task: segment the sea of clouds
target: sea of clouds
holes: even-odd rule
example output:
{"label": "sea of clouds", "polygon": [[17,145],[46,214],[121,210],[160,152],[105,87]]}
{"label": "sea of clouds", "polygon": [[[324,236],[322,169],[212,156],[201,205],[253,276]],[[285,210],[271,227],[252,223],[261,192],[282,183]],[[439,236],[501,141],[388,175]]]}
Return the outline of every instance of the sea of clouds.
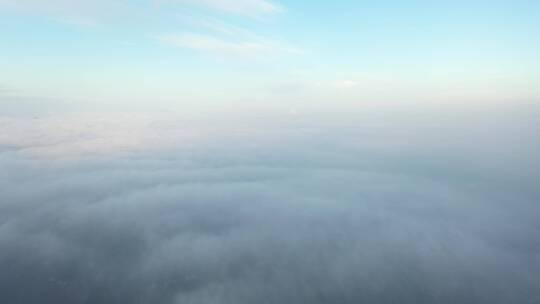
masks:
{"label": "sea of clouds", "polygon": [[232,303],[540,303],[540,194],[538,112],[504,107],[484,112],[425,110],[342,113],[303,113],[244,115],[219,114],[194,116],[172,114],[110,113],[65,114],[36,116],[2,116],[0,120],[0,303],[101,303]]}

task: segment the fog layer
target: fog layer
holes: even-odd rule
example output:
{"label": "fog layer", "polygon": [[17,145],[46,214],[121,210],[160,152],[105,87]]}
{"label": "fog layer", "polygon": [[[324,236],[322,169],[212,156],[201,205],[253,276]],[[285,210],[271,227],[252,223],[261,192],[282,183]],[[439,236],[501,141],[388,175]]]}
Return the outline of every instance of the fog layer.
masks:
{"label": "fog layer", "polygon": [[339,114],[273,114],[244,117],[181,117],[158,114],[98,114],[0,118],[0,303],[166,303],[416,303],[540,303],[540,199],[537,149],[539,145],[538,110],[506,108],[472,113],[460,110],[397,111]]}

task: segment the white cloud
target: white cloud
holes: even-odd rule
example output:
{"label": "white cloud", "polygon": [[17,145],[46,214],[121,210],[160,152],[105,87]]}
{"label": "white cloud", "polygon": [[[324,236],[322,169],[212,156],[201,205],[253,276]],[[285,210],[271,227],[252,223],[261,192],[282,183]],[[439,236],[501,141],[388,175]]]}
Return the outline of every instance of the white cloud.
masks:
{"label": "white cloud", "polygon": [[0,0],[0,8],[14,10],[25,13],[35,13],[48,15],[62,20],[67,19],[87,20],[84,23],[85,26],[88,22],[94,23],[105,18],[123,19],[132,15],[154,15],[156,11],[162,9],[164,3],[175,3],[184,8],[192,6],[203,7],[210,10],[214,10],[251,17],[256,17],[275,14],[283,11],[282,6],[266,0],[178,0],[140,1],[110,1],[98,0],[94,1],[84,0],[74,0],[70,1],[62,0],[50,0],[46,1],[32,0]]}
{"label": "white cloud", "polygon": [[218,19],[207,16],[195,15],[180,15],[181,19],[189,26],[191,26],[200,30],[206,31],[221,35],[239,37],[247,37],[254,38],[257,36],[253,32],[245,28],[234,25],[223,21]]}
{"label": "white cloud", "polygon": [[243,40],[237,41],[229,40],[209,35],[187,33],[189,34],[171,34],[158,36],[157,39],[164,43],[179,47],[191,49],[208,53],[220,56],[235,56],[264,57],[282,54],[297,54],[302,52],[294,48],[290,47],[265,39]]}
{"label": "white cloud", "polygon": [[109,113],[94,113],[92,114],[72,114],[38,117],[14,117],[0,116],[0,147],[10,147],[27,155],[58,156],[78,155],[88,153],[96,155],[153,149],[159,149],[167,147],[176,142],[185,142],[193,139],[196,135],[192,129],[170,128],[175,125],[175,118],[162,114],[123,113],[119,114]]}
{"label": "white cloud", "polygon": [[[471,114],[465,126],[446,110],[435,112],[400,110],[343,113],[314,111],[289,118],[246,112],[234,114],[238,129],[205,116],[196,124],[221,131],[208,137],[208,146],[177,138],[170,149],[155,151],[156,140],[184,133],[188,121],[175,118],[162,122],[151,117],[115,114],[98,117],[52,117],[41,119],[5,121],[0,132],[14,141],[0,151],[0,264],[5,271],[0,271],[0,303],[37,303],[63,303],[160,303],[164,304],[333,303],[436,303],[539,303],[540,259],[538,252],[538,191],[537,152],[522,160],[524,166],[501,154],[503,127],[484,108]],[[484,141],[470,137],[481,128],[498,139],[495,149],[486,149]],[[466,151],[482,149],[481,158],[494,158],[493,166],[484,166]],[[521,145],[509,145],[512,157],[519,146],[536,151],[530,141],[521,140]],[[497,129],[478,122],[478,116],[485,116]],[[512,111],[508,125],[523,120]],[[530,177],[523,176],[523,168],[529,168]],[[58,157],[42,157],[55,152]],[[81,155],[65,155],[81,151]]]}
{"label": "white cloud", "polygon": [[74,0],[70,1],[64,0],[50,0],[46,1],[32,0],[0,0],[0,9],[4,9],[23,14],[33,14],[46,16],[68,24],[84,27],[92,27],[104,24],[123,22],[130,19],[143,16],[148,13],[147,5],[132,1],[113,1],[97,0],[93,1],[83,0]]}
{"label": "white cloud", "polygon": [[[82,0],[51,0],[47,1],[33,0],[0,0],[0,8],[24,14],[39,14],[53,18],[61,22],[80,27],[94,27],[113,24],[130,24],[136,20],[143,22],[164,18],[173,18],[183,14],[182,19],[191,23],[197,27],[196,31],[202,31],[203,33],[192,33],[177,35],[160,35],[158,40],[173,45],[221,55],[255,56],[265,56],[283,53],[299,53],[296,49],[289,47],[266,38],[261,38],[245,28],[226,23],[212,16],[212,10],[254,18],[276,14],[284,10],[282,6],[267,0],[166,0],[144,1],[127,0],[113,1],[98,0],[94,1]],[[203,8],[203,11],[193,15],[188,12],[197,7]],[[209,30],[213,35],[205,34]]]}
{"label": "white cloud", "polygon": [[205,6],[214,9],[232,13],[254,17],[262,15],[274,14],[279,13],[283,11],[283,7],[275,3],[269,1],[263,0],[181,0],[179,1],[197,5]]}

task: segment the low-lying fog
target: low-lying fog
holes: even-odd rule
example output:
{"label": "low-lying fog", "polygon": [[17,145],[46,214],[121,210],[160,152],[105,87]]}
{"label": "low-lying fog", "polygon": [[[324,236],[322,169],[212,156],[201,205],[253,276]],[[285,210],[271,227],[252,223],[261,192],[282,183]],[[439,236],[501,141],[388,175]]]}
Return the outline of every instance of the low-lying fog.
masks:
{"label": "low-lying fog", "polygon": [[340,113],[290,112],[191,115],[152,113],[100,113],[0,117],[0,303],[101,303],[183,303],[341,303],[540,303],[540,136],[538,107],[500,105],[468,111],[456,108],[392,109]]}

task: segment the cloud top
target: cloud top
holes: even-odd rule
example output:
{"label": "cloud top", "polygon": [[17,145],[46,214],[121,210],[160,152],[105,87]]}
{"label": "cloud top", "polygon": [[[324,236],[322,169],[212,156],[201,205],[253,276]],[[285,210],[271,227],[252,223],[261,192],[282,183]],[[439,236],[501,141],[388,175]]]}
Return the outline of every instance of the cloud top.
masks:
{"label": "cloud top", "polygon": [[[0,131],[0,279],[0,303],[44,303],[235,303],[520,303],[540,301],[540,269],[537,216],[539,192],[526,184],[533,178],[510,174],[517,164],[504,162],[501,154],[492,168],[455,153],[475,141],[454,141],[448,149],[441,149],[438,140],[420,133],[416,139],[407,132],[425,130],[428,124],[411,126],[403,117],[383,126],[341,118],[332,120],[306,119],[299,112],[293,118],[268,120],[261,117],[225,120],[213,119],[213,132],[207,125],[208,120],[194,121],[167,116],[116,114],[90,116],[2,119]],[[460,132],[444,134],[440,121],[435,135],[443,136],[445,145]],[[468,125],[468,136],[482,127]],[[162,145],[161,138],[173,140]]]}

